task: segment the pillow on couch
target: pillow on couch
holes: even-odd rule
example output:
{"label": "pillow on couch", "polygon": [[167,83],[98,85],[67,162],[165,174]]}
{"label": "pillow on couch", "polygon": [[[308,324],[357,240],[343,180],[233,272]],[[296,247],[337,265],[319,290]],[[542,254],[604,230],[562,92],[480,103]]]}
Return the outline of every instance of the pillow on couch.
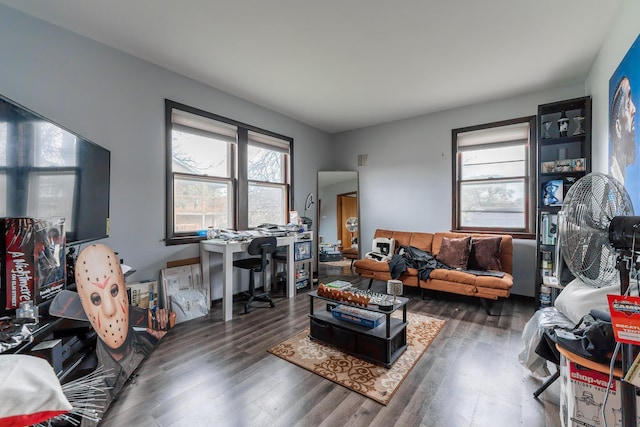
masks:
{"label": "pillow on couch", "polygon": [[472,244],[468,264],[468,268],[474,270],[492,270],[501,271],[502,269],[500,258],[500,251],[502,239],[501,237],[488,237],[484,238],[477,238],[472,239]]}
{"label": "pillow on couch", "polygon": [[437,260],[446,265],[453,268],[457,268],[466,269],[467,267],[471,249],[471,236],[466,237],[451,239],[444,237],[439,252],[436,257]]}

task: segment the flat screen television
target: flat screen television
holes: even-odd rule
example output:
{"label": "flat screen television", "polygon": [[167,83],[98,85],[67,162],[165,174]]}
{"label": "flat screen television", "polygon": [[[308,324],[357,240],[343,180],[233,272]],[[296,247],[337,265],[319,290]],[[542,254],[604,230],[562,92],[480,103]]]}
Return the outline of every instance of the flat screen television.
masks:
{"label": "flat screen television", "polygon": [[109,229],[110,161],[110,151],[66,129],[0,95],[0,201],[0,217],[65,218],[64,226],[67,245],[95,240],[108,237]]}

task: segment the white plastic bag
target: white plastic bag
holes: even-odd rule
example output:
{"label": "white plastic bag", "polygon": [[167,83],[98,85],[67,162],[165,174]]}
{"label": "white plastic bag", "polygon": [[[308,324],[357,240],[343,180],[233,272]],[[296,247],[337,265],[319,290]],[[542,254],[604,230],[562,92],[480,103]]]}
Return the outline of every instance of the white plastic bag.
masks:
{"label": "white plastic bag", "polygon": [[176,324],[199,317],[205,316],[208,312],[208,307],[206,293],[202,288],[197,290],[183,290],[179,291],[175,294],[170,296],[171,300],[171,308],[176,314]]}
{"label": "white plastic bag", "polygon": [[556,326],[572,328],[575,324],[554,307],[548,307],[537,310],[525,326],[522,333],[522,338],[523,348],[519,355],[519,361],[521,365],[530,370],[533,376],[543,378],[552,375],[547,366],[547,360],[540,356],[535,351],[542,338],[544,330],[548,327],[552,327]]}

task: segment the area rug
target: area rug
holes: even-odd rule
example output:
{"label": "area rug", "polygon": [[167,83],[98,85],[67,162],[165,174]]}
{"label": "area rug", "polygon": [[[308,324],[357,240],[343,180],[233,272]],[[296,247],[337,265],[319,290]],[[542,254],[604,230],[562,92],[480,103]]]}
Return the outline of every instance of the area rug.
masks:
{"label": "area rug", "polygon": [[348,259],[342,259],[344,260],[334,261],[325,261],[321,262],[321,264],[326,265],[340,267],[347,267],[351,265],[352,260]]}
{"label": "area rug", "polygon": [[[417,314],[407,313],[407,348],[389,369],[351,356],[330,346],[323,344],[308,337],[309,332],[308,328],[283,342],[269,349],[270,353],[385,405],[390,401],[395,392],[444,325],[446,321]],[[394,317],[402,314],[394,312]]]}

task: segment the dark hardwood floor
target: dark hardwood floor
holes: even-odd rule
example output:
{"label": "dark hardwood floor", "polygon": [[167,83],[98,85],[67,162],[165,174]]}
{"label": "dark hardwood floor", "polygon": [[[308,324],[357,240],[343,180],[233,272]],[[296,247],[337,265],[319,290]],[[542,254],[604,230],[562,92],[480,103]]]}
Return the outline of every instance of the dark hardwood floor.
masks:
{"label": "dark hardwood floor", "polygon": [[[308,297],[302,293],[292,299],[276,298],[276,308],[255,308],[250,314],[243,314],[242,303],[235,304],[233,321],[222,323],[221,304],[215,302],[209,316],[177,325],[142,364],[106,413],[101,426],[406,426],[466,427],[471,426],[511,427],[516,426],[559,427],[559,381],[554,382],[537,400],[532,394],[544,381],[532,377],[518,362],[518,354],[521,350],[521,331],[535,310],[533,300],[515,296],[492,305],[495,316],[488,316],[478,299],[447,294],[433,294],[431,299],[422,300],[419,291],[405,287],[405,296],[410,296],[409,311],[447,320],[447,323],[405,380],[387,407],[267,353],[267,349],[308,326]],[[365,289],[369,281],[350,275],[350,268],[320,266],[320,281],[347,280]],[[385,283],[374,280],[374,290],[384,291]]]}

